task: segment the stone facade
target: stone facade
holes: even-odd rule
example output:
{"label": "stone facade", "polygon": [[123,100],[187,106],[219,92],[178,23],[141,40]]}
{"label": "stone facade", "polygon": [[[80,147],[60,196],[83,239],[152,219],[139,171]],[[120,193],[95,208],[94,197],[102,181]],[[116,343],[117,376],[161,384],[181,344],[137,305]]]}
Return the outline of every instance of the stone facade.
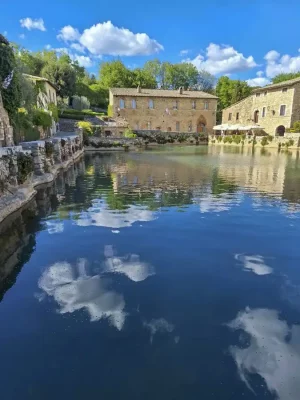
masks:
{"label": "stone facade", "polygon": [[216,122],[217,97],[201,91],[188,91],[180,90],[176,91],[170,90],[162,90],[142,89],[138,88],[136,89],[110,89],[110,105],[113,117],[122,117],[127,121],[131,129],[136,130],[159,130],[165,132],[212,132],[212,129]]}
{"label": "stone facade", "polygon": [[9,146],[13,146],[13,128],[11,127],[9,117],[7,112],[4,108],[1,93],[0,91],[0,147]]}
{"label": "stone facade", "polygon": [[267,133],[274,136],[282,136],[287,128],[291,128],[294,122],[300,120],[300,78],[292,80],[256,89],[253,94],[241,101],[236,103],[229,107],[223,110],[222,119],[222,123],[234,124],[253,125],[253,123],[259,124],[264,130]]}

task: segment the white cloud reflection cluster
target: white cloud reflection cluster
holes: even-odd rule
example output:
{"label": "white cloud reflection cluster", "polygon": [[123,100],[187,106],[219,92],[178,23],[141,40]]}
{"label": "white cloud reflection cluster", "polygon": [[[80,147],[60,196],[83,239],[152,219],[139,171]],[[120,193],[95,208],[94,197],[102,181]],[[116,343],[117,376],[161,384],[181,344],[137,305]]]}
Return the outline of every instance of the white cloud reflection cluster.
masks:
{"label": "white cloud reflection cluster", "polygon": [[242,330],[251,337],[249,346],[245,348],[241,348],[237,346],[231,346],[230,352],[236,363],[240,378],[244,381],[248,388],[254,392],[254,388],[250,384],[250,375],[257,374],[263,378],[270,392],[275,393],[277,400],[299,400],[300,386],[300,325],[294,325],[290,326],[284,321],[279,319],[278,313],[274,310],[262,309],[247,309],[241,312],[237,315],[236,319],[229,323],[229,327],[234,330]]}
{"label": "white cloud reflection cluster", "polygon": [[115,229],[118,228],[129,227],[136,222],[141,221],[145,222],[154,220],[155,218],[154,213],[146,208],[133,205],[131,205],[128,209],[121,211],[110,210],[106,203],[102,200],[96,199],[93,203],[91,207],[86,211],[81,213],[80,218],[74,222],[80,226],[99,226],[111,228]]}
{"label": "white cloud reflection cluster", "polygon": [[88,313],[91,321],[97,321],[103,318],[107,318],[114,327],[121,331],[124,324],[126,315],[124,311],[125,305],[124,296],[112,290],[107,289],[107,280],[97,275],[93,276],[89,276],[87,272],[87,261],[81,258],[75,267],[67,262],[59,262],[52,265],[45,270],[38,283],[39,288],[56,301],[59,307],[58,312],[62,314],[68,313],[72,313],[77,310],[85,309]]}
{"label": "white cloud reflection cluster", "polygon": [[266,265],[263,257],[259,255],[251,255],[237,254],[236,253],[235,258],[238,262],[242,264],[245,270],[251,271],[257,275],[267,275],[272,273],[273,269],[267,265]]}

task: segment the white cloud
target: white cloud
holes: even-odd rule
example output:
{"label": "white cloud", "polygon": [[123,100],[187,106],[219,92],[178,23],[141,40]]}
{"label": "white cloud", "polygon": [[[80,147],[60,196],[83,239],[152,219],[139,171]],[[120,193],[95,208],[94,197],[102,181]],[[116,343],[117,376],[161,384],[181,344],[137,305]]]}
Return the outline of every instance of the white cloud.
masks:
{"label": "white cloud", "polygon": [[[150,341],[152,344],[153,340],[153,337],[158,333],[162,334],[167,333],[172,333],[174,330],[175,326],[163,318],[158,318],[160,319],[152,319],[150,322],[144,321],[143,326],[149,330],[150,332]],[[176,337],[176,340],[178,344],[179,337]]]}
{"label": "white cloud", "polygon": [[47,44],[45,47],[46,50],[49,50],[53,47],[49,44]]}
{"label": "white cloud", "polygon": [[243,266],[245,270],[249,270],[256,274],[257,275],[267,275],[272,273],[273,269],[267,265],[266,265],[262,256],[258,255],[253,255],[249,256],[242,254],[235,254],[235,259],[240,262]]}
{"label": "white cloud", "polygon": [[81,44],[87,48],[92,54],[97,55],[105,54],[115,56],[124,56],[147,55],[153,54],[163,50],[163,46],[155,40],[150,38],[146,33],[136,33],[136,34],[125,28],[119,28],[113,25],[110,20],[103,23],[99,23],[87,29],[85,29],[79,40]]}
{"label": "white cloud", "polygon": [[300,55],[292,56],[286,54],[280,57],[280,53],[274,50],[270,50],[264,57],[267,63],[266,68],[266,75],[268,78],[272,78],[281,73],[300,72]]}
{"label": "white cloud", "polygon": [[50,234],[62,233],[64,230],[64,226],[63,222],[57,221],[46,221],[46,224],[49,235]]}
{"label": "white cloud", "polygon": [[28,18],[20,19],[20,21],[21,27],[31,30],[38,29],[36,30],[46,31],[46,30],[43,19],[41,18],[37,19],[33,19],[26,17]]}
{"label": "white cloud", "polygon": [[57,35],[57,39],[67,42],[70,41],[76,41],[80,38],[80,34],[78,30],[70,25],[67,25],[61,29],[59,34]]}
{"label": "white cloud", "polygon": [[258,309],[252,310],[248,308],[244,311],[239,313],[236,318],[228,326],[235,330],[243,330],[249,337],[249,346],[231,346],[230,352],[236,363],[241,380],[246,384],[248,388],[254,392],[254,387],[252,388],[250,382],[250,376],[257,374],[263,378],[269,391],[279,400],[299,400],[300,382],[298,376],[300,368],[300,325],[294,325],[289,327],[287,323],[279,318],[277,311],[265,309]]}
{"label": "white cloud", "polygon": [[257,66],[256,62],[252,56],[246,57],[241,53],[240,53],[231,46],[220,45],[212,43],[210,43],[206,50],[206,56],[199,55],[194,59],[189,59],[184,61],[190,62],[196,66],[199,70],[203,69],[213,74],[228,74],[245,71]]}
{"label": "white cloud", "polygon": [[81,45],[78,43],[72,43],[70,47],[78,52],[83,53],[85,52],[85,48]]}
{"label": "white cloud", "polygon": [[75,55],[71,55],[71,57],[74,61],[78,61],[79,65],[83,67],[88,68],[92,66],[93,66],[93,61],[90,57],[81,55],[73,54]]}
{"label": "white cloud", "polygon": [[25,34],[20,34],[19,37],[21,39],[25,39]]}
{"label": "white cloud", "polygon": [[181,50],[179,54],[181,56],[186,56],[189,52],[189,50],[187,49],[183,49],[185,50]]}
{"label": "white cloud", "polygon": [[255,78],[250,79],[246,80],[249,86],[253,87],[258,86],[264,86],[268,84],[270,84],[270,80],[262,75],[264,75],[264,72],[262,71],[258,71],[256,75],[258,76]]}
{"label": "white cloud", "polygon": [[90,317],[90,321],[97,321],[103,318],[107,318],[114,327],[121,331],[124,324],[126,315],[124,311],[125,303],[123,296],[117,292],[107,289],[108,281],[98,275],[89,276],[87,272],[87,261],[81,258],[75,267],[67,262],[59,262],[52,265],[43,273],[38,283],[39,288],[47,295],[53,297],[56,302],[59,306],[59,314],[72,313],[78,310],[86,310]]}

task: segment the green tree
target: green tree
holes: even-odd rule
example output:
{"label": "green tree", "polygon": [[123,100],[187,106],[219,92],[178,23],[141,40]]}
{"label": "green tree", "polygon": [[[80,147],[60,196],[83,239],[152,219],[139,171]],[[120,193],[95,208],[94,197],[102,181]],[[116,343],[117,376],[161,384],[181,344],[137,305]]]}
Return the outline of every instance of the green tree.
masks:
{"label": "green tree", "polygon": [[145,88],[151,88],[153,89],[157,87],[157,83],[155,77],[148,71],[144,69],[138,68],[136,68],[131,72],[132,76],[132,80],[131,84],[133,88],[139,86]]}
{"label": "green tree", "polygon": [[[2,96],[4,108],[6,109],[12,122],[13,122],[16,117],[17,111],[21,104],[20,72],[19,72],[13,48],[4,36],[0,34],[0,88]],[[3,87],[3,84],[7,83],[6,87]]]}
{"label": "green tree", "polygon": [[206,92],[213,94],[215,91],[215,86],[216,80],[215,76],[211,74],[208,71],[204,70],[200,70],[202,71],[198,71],[197,82],[195,86],[193,88],[194,90],[198,90]]}
{"label": "green tree", "polygon": [[22,66],[22,72],[37,76],[40,76],[42,68],[45,66],[45,61],[41,58],[25,49],[21,49],[18,54],[19,54],[20,65]]}
{"label": "green tree", "polygon": [[169,63],[162,63],[157,59],[156,59],[146,62],[143,69],[149,73],[150,73],[152,77],[156,80],[158,86],[165,90],[166,86],[166,67]]}
{"label": "green tree", "polygon": [[298,78],[300,77],[300,72],[297,72],[293,73],[283,73],[279,74],[272,79],[272,83],[275,84],[283,82],[289,80],[293,79]]}
{"label": "green tree", "polygon": [[45,65],[41,72],[42,76],[48,79],[57,86],[58,90],[58,95],[61,97],[67,97],[71,96],[75,93],[76,83],[76,73],[73,67],[69,64],[64,62],[60,62],[56,63],[50,62]]}
{"label": "green tree", "polygon": [[166,63],[165,68],[165,84],[167,88],[172,89],[177,89],[181,87],[185,89],[194,87],[197,83],[198,73],[197,68],[193,64],[189,63],[180,63],[176,64]]}
{"label": "green tree", "polygon": [[132,75],[130,70],[126,68],[124,64],[119,60],[109,62],[104,62],[100,65],[99,76],[99,82],[104,88],[117,87],[132,87]]}

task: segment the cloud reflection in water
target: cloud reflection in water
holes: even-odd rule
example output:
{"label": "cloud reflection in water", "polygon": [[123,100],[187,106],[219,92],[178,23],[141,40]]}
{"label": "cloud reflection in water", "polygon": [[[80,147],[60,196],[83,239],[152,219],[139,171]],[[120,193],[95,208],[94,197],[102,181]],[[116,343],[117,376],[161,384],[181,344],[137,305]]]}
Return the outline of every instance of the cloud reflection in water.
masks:
{"label": "cloud reflection in water", "polygon": [[259,255],[253,255],[235,254],[235,259],[240,262],[243,266],[245,270],[249,270],[256,274],[257,275],[267,275],[272,273],[273,269],[267,265],[266,265],[263,257]]}
{"label": "cloud reflection in water", "polygon": [[66,262],[59,262],[52,265],[43,273],[38,283],[39,288],[49,296],[53,297],[59,306],[59,314],[72,313],[77,310],[85,309],[89,314],[91,321],[97,321],[103,318],[108,318],[111,324],[119,330],[121,330],[124,324],[126,315],[124,311],[125,303],[123,296],[115,291],[107,289],[108,281],[98,275],[90,276],[87,273],[87,261],[81,258],[75,267]]}
{"label": "cloud reflection in water", "polygon": [[127,276],[130,279],[135,282],[140,282],[145,280],[150,276],[155,274],[154,268],[149,264],[145,262],[140,261],[139,255],[134,254],[130,254],[126,256],[122,257],[118,257],[114,255],[113,245],[105,246],[104,254],[106,258],[104,265],[104,271],[107,272],[123,274]]}
{"label": "cloud reflection in water", "polygon": [[134,222],[141,221],[145,222],[154,220],[154,213],[144,207],[137,206],[133,205],[129,206],[126,210],[121,211],[109,209],[105,202],[98,199],[93,201],[93,205],[86,211],[81,213],[79,219],[74,222],[80,226],[99,226],[113,228],[113,229],[126,227],[130,227]]}
{"label": "cloud reflection in water", "polygon": [[279,319],[278,312],[274,310],[262,309],[256,309],[252,310],[248,308],[237,315],[236,319],[229,323],[229,327],[234,330],[242,330],[250,336],[250,342],[249,347],[241,348],[234,346],[230,347],[230,352],[236,363],[240,377],[250,389],[254,391],[250,384],[250,374],[258,374],[264,379],[267,386],[270,391],[276,394],[279,400],[299,400],[300,386],[300,325],[294,325],[290,326],[284,321]]}

